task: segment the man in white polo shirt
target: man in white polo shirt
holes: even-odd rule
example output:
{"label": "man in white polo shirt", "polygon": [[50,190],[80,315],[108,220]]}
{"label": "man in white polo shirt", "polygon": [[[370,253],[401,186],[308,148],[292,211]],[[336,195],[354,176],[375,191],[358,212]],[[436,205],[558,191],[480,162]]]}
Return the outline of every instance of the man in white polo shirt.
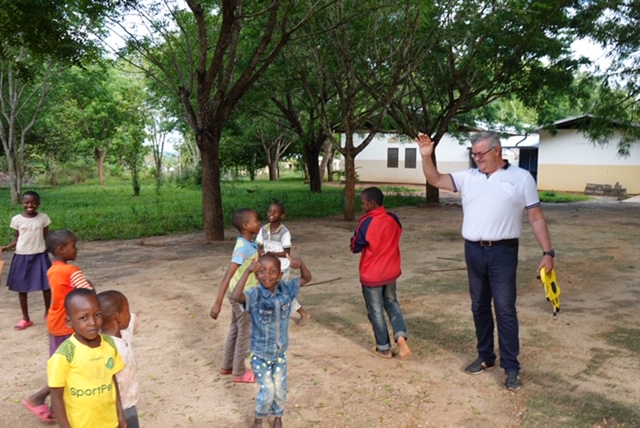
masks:
{"label": "man in white polo shirt", "polygon": [[465,240],[465,253],[473,315],[476,331],[478,358],[464,370],[470,374],[478,374],[495,367],[493,302],[498,330],[500,358],[500,365],[506,372],[505,387],[511,390],[521,389],[522,384],[519,375],[519,329],[516,308],[516,275],[518,259],[518,242],[522,229],[522,214],[525,209],[534,234],[543,251],[543,255],[538,270],[544,266],[547,271],[551,271],[555,254],[552,248],[546,221],[541,209],[535,181],[529,172],[509,163],[502,156],[499,136],[492,132],[482,132],[471,136],[471,154],[478,167],[448,174],[439,174],[432,158],[435,145],[428,135],[422,134],[418,137],[424,174],[429,184],[438,188],[461,193],[463,210],[462,236]]}

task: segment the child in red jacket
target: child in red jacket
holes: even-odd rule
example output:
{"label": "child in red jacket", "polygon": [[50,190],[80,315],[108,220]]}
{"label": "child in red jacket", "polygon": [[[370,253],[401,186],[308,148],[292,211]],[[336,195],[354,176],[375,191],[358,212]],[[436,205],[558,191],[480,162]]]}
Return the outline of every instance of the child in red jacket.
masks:
{"label": "child in red jacket", "polygon": [[403,359],[410,356],[411,352],[407,344],[406,324],[396,294],[396,281],[401,275],[401,259],[399,245],[402,228],[398,216],[385,210],[383,203],[384,195],[378,187],[371,187],[364,190],[360,196],[362,207],[365,212],[361,219],[351,240],[351,252],[356,253],[362,252],[359,268],[362,290],[367,309],[369,319],[372,325],[376,343],[372,350],[374,354],[383,358],[389,358],[393,356],[387,325],[384,315],[386,311],[392,326],[395,340],[398,346],[398,356]]}

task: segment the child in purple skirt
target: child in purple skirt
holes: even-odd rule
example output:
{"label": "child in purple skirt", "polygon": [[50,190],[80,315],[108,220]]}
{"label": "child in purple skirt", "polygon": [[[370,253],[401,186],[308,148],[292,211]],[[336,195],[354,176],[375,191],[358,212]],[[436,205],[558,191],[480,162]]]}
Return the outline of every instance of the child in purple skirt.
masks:
{"label": "child in purple skirt", "polygon": [[22,200],[23,212],[13,217],[10,224],[11,228],[15,230],[15,239],[7,245],[0,248],[0,254],[7,249],[16,248],[8,275],[7,286],[11,290],[19,293],[19,299],[23,318],[15,326],[15,330],[23,330],[33,325],[28,312],[28,303],[27,296],[29,292],[42,291],[45,309],[44,315],[46,319],[51,302],[51,292],[47,277],[47,271],[52,264],[46,251],[45,239],[48,233],[48,227],[51,223],[50,218],[45,214],[37,211],[40,204],[40,198],[37,192],[28,191],[23,194]]}

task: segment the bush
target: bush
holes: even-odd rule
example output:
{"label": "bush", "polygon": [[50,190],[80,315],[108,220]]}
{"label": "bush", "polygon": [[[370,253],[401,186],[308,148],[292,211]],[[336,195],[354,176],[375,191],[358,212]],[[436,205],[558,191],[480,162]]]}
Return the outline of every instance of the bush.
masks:
{"label": "bush", "polygon": [[54,186],[78,184],[83,183],[89,179],[95,177],[96,173],[95,168],[95,164],[87,162],[83,160],[79,160],[74,162],[69,162],[61,164],[55,164],[48,169],[45,173],[34,180],[37,183]]}
{"label": "bush", "polygon": [[105,165],[106,169],[107,169],[110,176],[113,177],[118,178],[122,177],[124,173],[124,169],[123,165],[118,163],[119,164],[111,164]]}
{"label": "bush", "polygon": [[543,191],[539,192],[539,197],[542,202],[553,203],[572,202],[576,202],[588,200],[592,199],[591,197],[581,194],[562,193],[552,190],[550,191]]}
{"label": "bush", "polygon": [[172,176],[172,180],[176,186],[183,188],[201,187],[202,183],[202,168],[199,166],[195,168],[184,168],[181,173]]}

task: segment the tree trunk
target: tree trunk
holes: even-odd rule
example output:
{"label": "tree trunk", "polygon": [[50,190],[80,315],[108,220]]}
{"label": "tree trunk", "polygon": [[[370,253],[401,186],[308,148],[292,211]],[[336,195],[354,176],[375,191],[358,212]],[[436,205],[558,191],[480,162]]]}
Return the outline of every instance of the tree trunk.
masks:
{"label": "tree trunk", "polygon": [[[321,180],[323,180],[325,171],[330,171],[329,165],[330,165],[333,156],[332,143],[330,139],[327,139],[323,146],[323,158],[321,164],[320,163]],[[328,175],[328,180],[329,182],[333,181],[330,172]]]}
{"label": "tree trunk", "polygon": [[99,182],[99,185],[102,186],[104,185],[104,159],[105,157],[101,154],[99,155],[98,155],[96,159],[97,165],[97,170]]}
{"label": "tree trunk", "polygon": [[154,147],[153,153],[155,166],[156,169],[155,174],[155,178],[157,182],[159,182],[162,176],[163,147],[158,150],[157,151]]}
{"label": "tree trunk", "polygon": [[334,180],[334,171],[333,166],[334,152],[332,152],[332,155],[327,164],[327,170],[328,182],[333,182]]}
{"label": "tree trunk", "polygon": [[252,154],[250,162],[249,169],[250,181],[255,181],[256,173],[256,155],[255,150]]}
{"label": "tree trunk", "polygon": [[351,221],[355,219],[355,185],[356,181],[355,158],[349,151],[345,151],[344,155],[345,159],[345,176],[344,199],[344,220]]}
{"label": "tree trunk", "polygon": [[[218,154],[219,140],[215,142],[215,137],[210,137],[212,141],[202,141],[197,144],[200,150],[202,169],[202,195],[203,217],[203,224],[205,239],[207,242],[224,240],[224,228],[221,191],[220,182],[220,163]],[[201,138],[205,139],[204,134]]]}
{"label": "tree trunk", "polygon": [[307,169],[309,179],[310,189],[311,193],[321,193],[322,187],[322,177],[318,161],[321,147],[309,144],[305,144],[303,150],[304,158]]}
{"label": "tree trunk", "polygon": [[[426,182],[426,201],[427,205],[436,205],[440,203],[439,196],[439,189],[433,186]],[[434,165],[437,165],[436,161],[435,150],[432,155],[432,158]]]}
{"label": "tree trunk", "polygon": [[439,189],[427,183],[426,186],[426,203],[429,205],[437,205],[440,203],[439,196]]}
{"label": "tree trunk", "polygon": [[271,160],[268,163],[269,181],[276,181],[278,178],[278,169],[277,171],[278,164],[278,160],[276,156],[273,156]]}
{"label": "tree trunk", "polygon": [[138,163],[135,163],[131,165],[131,173],[132,179],[133,193],[136,197],[140,196],[140,192],[141,188],[139,176],[139,168],[137,164]]}
{"label": "tree trunk", "polygon": [[10,159],[7,155],[8,172],[10,181],[10,188],[11,200],[13,204],[17,204],[20,202],[20,198],[22,185],[22,174],[17,171],[14,163],[14,159]]}

